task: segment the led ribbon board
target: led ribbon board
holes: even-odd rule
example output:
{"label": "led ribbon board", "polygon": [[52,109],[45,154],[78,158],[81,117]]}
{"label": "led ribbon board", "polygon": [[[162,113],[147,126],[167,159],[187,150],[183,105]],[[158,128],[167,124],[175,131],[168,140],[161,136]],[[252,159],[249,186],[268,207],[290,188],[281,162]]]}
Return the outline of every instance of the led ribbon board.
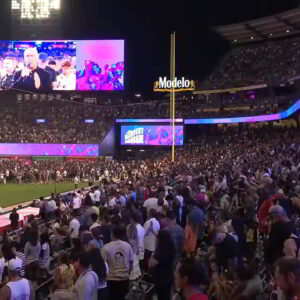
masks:
{"label": "led ribbon board", "polygon": [[288,117],[297,111],[300,107],[300,100],[297,101],[297,102],[286,110],[276,114],[265,115],[253,116],[244,117],[226,118],[221,118],[199,119],[186,119],[183,124],[219,124],[240,123],[246,123],[263,122],[274,121],[284,119]]}

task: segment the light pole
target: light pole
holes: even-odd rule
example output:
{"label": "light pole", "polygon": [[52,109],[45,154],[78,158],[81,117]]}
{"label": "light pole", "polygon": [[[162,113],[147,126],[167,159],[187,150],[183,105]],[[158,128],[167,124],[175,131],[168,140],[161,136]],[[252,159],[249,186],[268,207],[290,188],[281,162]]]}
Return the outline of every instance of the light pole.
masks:
{"label": "light pole", "polygon": [[[171,90],[170,88],[170,117],[172,121],[172,162],[175,162],[175,144],[176,140],[175,123],[176,116],[175,113],[175,88],[173,85]],[[172,82],[174,81],[175,77],[175,65],[176,63],[175,58],[176,38],[176,33],[174,32],[171,36],[171,47],[170,52],[171,50],[170,57],[170,78]]]}

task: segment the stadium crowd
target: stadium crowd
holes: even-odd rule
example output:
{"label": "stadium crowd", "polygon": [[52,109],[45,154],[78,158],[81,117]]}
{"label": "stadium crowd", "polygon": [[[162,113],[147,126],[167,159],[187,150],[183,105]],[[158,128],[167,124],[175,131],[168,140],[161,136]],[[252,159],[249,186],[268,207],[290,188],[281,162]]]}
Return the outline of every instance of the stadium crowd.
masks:
{"label": "stadium crowd", "polygon": [[[34,100],[30,101],[24,101],[20,104],[12,101],[0,101],[0,143],[28,143],[95,144],[99,143],[108,131],[114,124],[116,119],[125,118],[170,118],[169,105],[168,101],[161,101],[139,102],[135,105],[118,102],[119,104],[109,103],[103,106],[99,106],[76,103],[71,101],[55,100],[51,101]],[[177,118],[195,118],[226,117],[263,114],[273,113],[281,111],[290,106],[295,102],[296,97],[275,97],[255,99],[255,104],[253,99],[230,98],[224,100],[222,105],[220,100],[216,99],[208,100],[195,100],[193,99],[177,101]],[[43,119],[46,123],[37,123],[37,119]],[[85,123],[85,120],[94,120],[93,124]]]}
{"label": "stadium crowd", "polygon": [[299,76],[300,65],[299,64],[300,46],[299,37],[278,41],[268,41],[263,43],[243,45],[234,47],[229,51],[209,78],[204,84],[199,86],[203,89],[215,89],[230,88],[255,85],[260,84],[279,85]]}
{"label": "stadium crowd", "polygon": [[[267,299],[271,296],[280,299],[299,299],[300,263],[298,259],[300,245],[298,211],[300,207],[300,134],[296,129],[274,131],[269,127],[261,129],[232,130],[217,132],[211,136],[200,136],[197,143],[178,149],[175,163],[170,163],[169,154],[163,154],[155,159],[128,161],[48,161],[35,163],[30,169],[36,168],[39,172],[48,168],[54,173],[68,170],[66,176],[76,176],[75,185],[84,177],[82,173],[87,172],[90,183],[96,181],[91,189],[79,190],[63,195],[54,195],[33,205],[40,207],[40,218],[48,223],[42,226],[39,220],[30,217],[24,229],[2,234],[0,239],[2,284],[0,299],[13,299],[19,293],[44,295],[50,293],[52,299],[126,299],[133,299],[138,294],[149,300],[154,292],[159,300],[174,299],[200,300],[211,299]],[[1,165],[9,164],[11,170],[26,169],[22,161],[2,159]],[[16,210],[11,218],[13,229],[18,228]],[[34,176],[37,182],[41,176]]]}

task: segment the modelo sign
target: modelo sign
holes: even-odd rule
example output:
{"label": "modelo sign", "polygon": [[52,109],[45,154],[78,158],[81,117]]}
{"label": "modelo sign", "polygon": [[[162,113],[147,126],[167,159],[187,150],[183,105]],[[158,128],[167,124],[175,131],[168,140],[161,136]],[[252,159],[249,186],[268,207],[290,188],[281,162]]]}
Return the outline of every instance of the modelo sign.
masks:
{"label": "modelo sign", "polygon": [[160,77],[159,80],[154,83],[154,91],[161,92],[168,92],[175,91],[173,92],[190,91],[194,91],[195,89],[195,82],[190,80],[188,80],[183,77],[181,79],[177,79],[177,77],[174,78],[174,80],[167,80],[167,77]]}

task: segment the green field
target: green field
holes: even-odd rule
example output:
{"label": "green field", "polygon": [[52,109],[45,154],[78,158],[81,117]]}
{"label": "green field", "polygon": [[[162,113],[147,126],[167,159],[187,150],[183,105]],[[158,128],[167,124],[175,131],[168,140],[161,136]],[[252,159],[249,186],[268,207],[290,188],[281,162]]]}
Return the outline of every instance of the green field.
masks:
{"label": "green field", "polygon": [[[41,196],[49,196],[53,192],[55,192],[55,183],[50,183],[48,184],[5,184],[7,185],[1,184],[0,187],[0,207],[4,208],[7,207],[18,204],[33,200],[34,198],[38,198]],[[74,189],[74,183],[56,183],[56,192],[59,193],[66,192]],[[79,185],[79,187],[86,187],[88,183],[84,182]]]}

